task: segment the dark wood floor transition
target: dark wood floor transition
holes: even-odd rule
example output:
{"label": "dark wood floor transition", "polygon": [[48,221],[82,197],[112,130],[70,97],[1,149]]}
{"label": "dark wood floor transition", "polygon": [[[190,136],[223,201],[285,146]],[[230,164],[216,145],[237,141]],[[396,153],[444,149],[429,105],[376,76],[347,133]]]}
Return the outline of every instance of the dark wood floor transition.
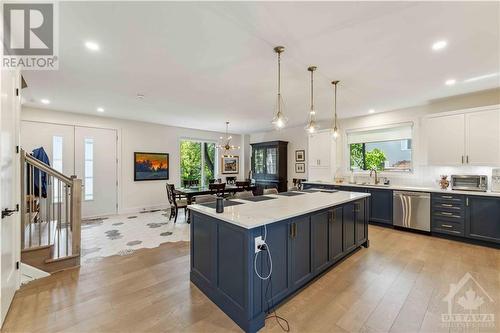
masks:
{"label": "dark wood floor transition", "polygon": [[[499,250],[395,230],[370,226],[371,248],[360,250],[324,275],[278,309],[279,315],[288,318],[292,332],[496,332],[500,331],[499,319],[500,315],[500,254]],[[241,331],[234,323],[194,286],[189,281],[189,243],[168,243],[154,249],[143,249],[131,255],[106,258],[83,266],[77,270],[62,272],[23,287],[16,295],[2,332],[210,332]],[[457,284],[461,281],[466,283],[462,286],[477,293],[467,299],[470,308],[480,303],[480,313],[494,313],[497,327],[474,325],[468,328],[446,326],[442,321],[442,314],[449,310],[445,299],[449,292],[451,283]],[[280,327],[273,321],[268,321],[263,331],[281,332]]]}

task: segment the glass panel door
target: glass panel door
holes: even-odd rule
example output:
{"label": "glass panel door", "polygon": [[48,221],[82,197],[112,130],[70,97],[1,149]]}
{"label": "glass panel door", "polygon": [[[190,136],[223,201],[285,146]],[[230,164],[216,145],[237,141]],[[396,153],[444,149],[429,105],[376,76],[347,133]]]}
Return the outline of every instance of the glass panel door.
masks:
{"label": "glass panel door", "polygon": [[277,174],[277,148],[267,148],[266,157],[266,163],[267,173],[270,174]]}
{"label": "glass panel door", "polygon": [[265,151],[264,148],[255,148],[254,153],[254,173],[257,174],[264,174],[265,172],[264,155]]}

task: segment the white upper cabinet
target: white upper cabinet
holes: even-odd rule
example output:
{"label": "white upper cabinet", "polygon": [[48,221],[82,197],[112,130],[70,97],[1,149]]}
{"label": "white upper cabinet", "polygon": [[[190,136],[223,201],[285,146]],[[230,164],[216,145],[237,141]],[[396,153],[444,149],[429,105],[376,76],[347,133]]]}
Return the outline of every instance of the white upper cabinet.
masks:
{"label": "white upper cabinet", "polygon": [[460,114],[456,115],[451,115],[428,118],[426,124],[426,134],[428,158],[427,162],[430,165],[462,165],[465,160],[465,118],[464,114]]}
{"label": "white upper cabinet", "polygon": [[309,147],[308,162],[309,166],[314,167],[329,167],[330,165],[331,154],[332,140],[331,135],[329,130],[324,132],[320,132],[309,135],[308,145]]}
{"label": "white upper cabinet", "polygon": [[489,111],[484,111],[469,113],[465,115],[466,119],[466,162],[470,165],[476,165],[487,166],[500,164],[500,110],[487,110]]}
{"label": "white upper cabinet", "polygon": [[444,165],[453,166],[462,165],[493,166],[500,165],[500,109],[488,107],[481,110],[472,110],[468,112],[432,116],[426,119],[425,126],[425,139],[427,142],[427,163],[430,165]]}

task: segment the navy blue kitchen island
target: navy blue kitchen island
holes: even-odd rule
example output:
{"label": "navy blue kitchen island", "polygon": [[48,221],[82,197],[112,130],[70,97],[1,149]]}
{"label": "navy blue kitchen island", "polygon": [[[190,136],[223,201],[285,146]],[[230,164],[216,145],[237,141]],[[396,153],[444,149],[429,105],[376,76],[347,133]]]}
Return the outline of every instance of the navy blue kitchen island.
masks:
{"label": "navy blue kitchen island", "polygon": [[[228,201],[223,213],[217,214],[213,205],[191,205],[191,264],[190,279],[195,285],[246,332],[256,332],[265,325],[265,320],[268,311],[302,288],[316,277],[362,246],[369,247],[368,233],[367,202],[368,193],[308,191],[310,192],[293,192],[269,196],[264,200],[255,201],[239,200]],[[255,244],[258,237],[265,239],[266,246],[259,252]]]}

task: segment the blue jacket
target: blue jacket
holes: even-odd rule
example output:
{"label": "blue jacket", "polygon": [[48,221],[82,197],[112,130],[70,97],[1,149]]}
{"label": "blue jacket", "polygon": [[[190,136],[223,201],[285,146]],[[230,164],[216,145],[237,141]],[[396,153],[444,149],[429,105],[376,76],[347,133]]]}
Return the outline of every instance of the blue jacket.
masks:
{"label": "blue jacket", "polygon": [[[33,149],[32,154],[33,157],[50,166],[49,158],[45,151],[43,147]],[[35,168],[34,171],[34,192],[35,196],[39,196],[39,185],[40,177],[39,173],[40,173],[39,169]],[[42,197],[47,198],[47,175],[45,172],[41,172],[41,177]],[[29,171],[28,174],[30,177]]]}

